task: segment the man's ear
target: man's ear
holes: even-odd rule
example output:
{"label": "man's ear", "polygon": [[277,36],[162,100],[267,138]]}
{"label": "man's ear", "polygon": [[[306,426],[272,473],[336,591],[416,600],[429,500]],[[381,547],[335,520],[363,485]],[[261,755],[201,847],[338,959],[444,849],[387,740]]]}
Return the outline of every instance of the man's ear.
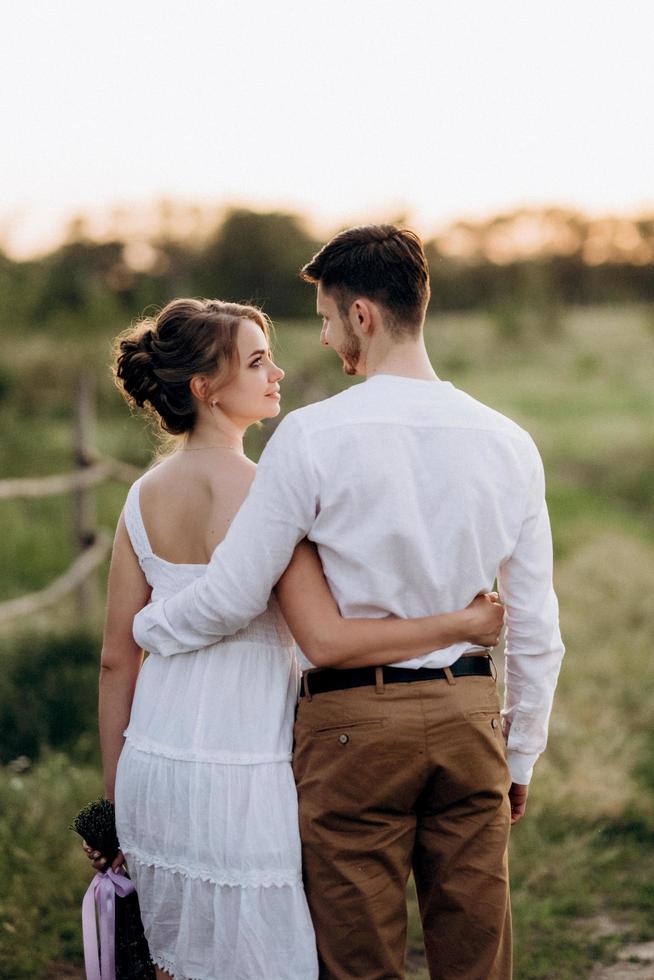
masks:
{"label": "man's ear", "polygon": [[349,319],[351,327],[360,335],[371,336],[374,331],[375,320],[371,303],[364,298],[359,298],[353,301],[349,311]]}

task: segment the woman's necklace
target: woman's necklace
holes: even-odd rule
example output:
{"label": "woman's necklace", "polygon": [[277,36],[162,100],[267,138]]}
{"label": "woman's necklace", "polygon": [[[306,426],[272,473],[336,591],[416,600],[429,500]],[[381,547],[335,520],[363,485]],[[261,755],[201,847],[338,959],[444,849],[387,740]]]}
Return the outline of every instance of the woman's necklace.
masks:
{"label": "woman's necklace", "polygon": [[181,450],[184,452],[189,452],[209,450],[219,449],[223,449],[243,454],[243,449],[240,447],[236,447],[222,444],[224,445],[217,445],[202,447],[186,447]]}

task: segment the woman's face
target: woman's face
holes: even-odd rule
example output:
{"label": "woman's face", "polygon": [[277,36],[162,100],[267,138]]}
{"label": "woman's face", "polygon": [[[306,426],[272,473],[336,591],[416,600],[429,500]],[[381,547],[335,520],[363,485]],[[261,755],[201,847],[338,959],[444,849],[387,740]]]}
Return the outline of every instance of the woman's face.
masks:
{"label": "woman's face", "polygon": [[280,411],[280,395],[279,382],[284,378],[284,371],[275,365],[272,359],[267,339],[261,327],[251,320],[243,319],[238,330],[237,345],[239,365],[233,378],[216,392],[212,400],[216,402],[219,409],[231,418],[249,424],[262,419],[276,417]]}

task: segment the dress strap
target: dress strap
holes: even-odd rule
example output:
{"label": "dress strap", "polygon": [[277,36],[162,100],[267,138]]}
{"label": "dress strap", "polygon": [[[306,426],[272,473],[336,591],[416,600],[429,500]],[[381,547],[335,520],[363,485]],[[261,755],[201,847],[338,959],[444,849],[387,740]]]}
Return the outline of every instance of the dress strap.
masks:
{"label": "dress strap", "polygon": [[153,554],[145,527],[143,522],[140,505],[140,492],[141,476],[131,487],[127,496],[124,508],[124,515],[125,523],[132,546],[136,555],[140,562],[147,558],[152,557]]}

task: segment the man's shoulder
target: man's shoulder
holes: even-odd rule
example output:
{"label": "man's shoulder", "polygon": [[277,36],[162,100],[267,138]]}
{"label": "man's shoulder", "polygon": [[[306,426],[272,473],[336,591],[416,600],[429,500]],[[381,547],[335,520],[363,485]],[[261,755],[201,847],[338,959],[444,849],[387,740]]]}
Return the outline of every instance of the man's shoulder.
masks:
{"label": "man's shoulder", "polygon": [[529,432],[511,418],[462,390],[452,387],[457,413],[461,415],[461,420],[472,426],[490,430],[521,443],[533,445],[533,440]]}
{"label": "man's shoulder", "polygon": [[413,402],[410,398],[404,404],[408,413],[397,412],[397,403],[389,405],[364,383],[354,384],[339,393],[295,410],[287,414],[280,426],[289,437],[297,435],[298,430],[308,437],[329,430],[351,427],[363,420],[372,420],[385,424],[398,423],[411,425],[412,419],[421,426],[427,423],[438,427],[474,430],[486,432],[500,442],[511,443],[522,457],[530,457],[537,451],[531,435],[514,420],[446,381],[439,388],[435,402],[431,397],[426,401],[422,390]]}
{"label": "man's shoulder", "polygon": [[283,425],[289,420],[290,425],[296,425],[309,430],[344,419],[351,419],[350,414],[353,402],[357,400],[359,384],[355,384],[336,394],[291,411],[285,417]]}

